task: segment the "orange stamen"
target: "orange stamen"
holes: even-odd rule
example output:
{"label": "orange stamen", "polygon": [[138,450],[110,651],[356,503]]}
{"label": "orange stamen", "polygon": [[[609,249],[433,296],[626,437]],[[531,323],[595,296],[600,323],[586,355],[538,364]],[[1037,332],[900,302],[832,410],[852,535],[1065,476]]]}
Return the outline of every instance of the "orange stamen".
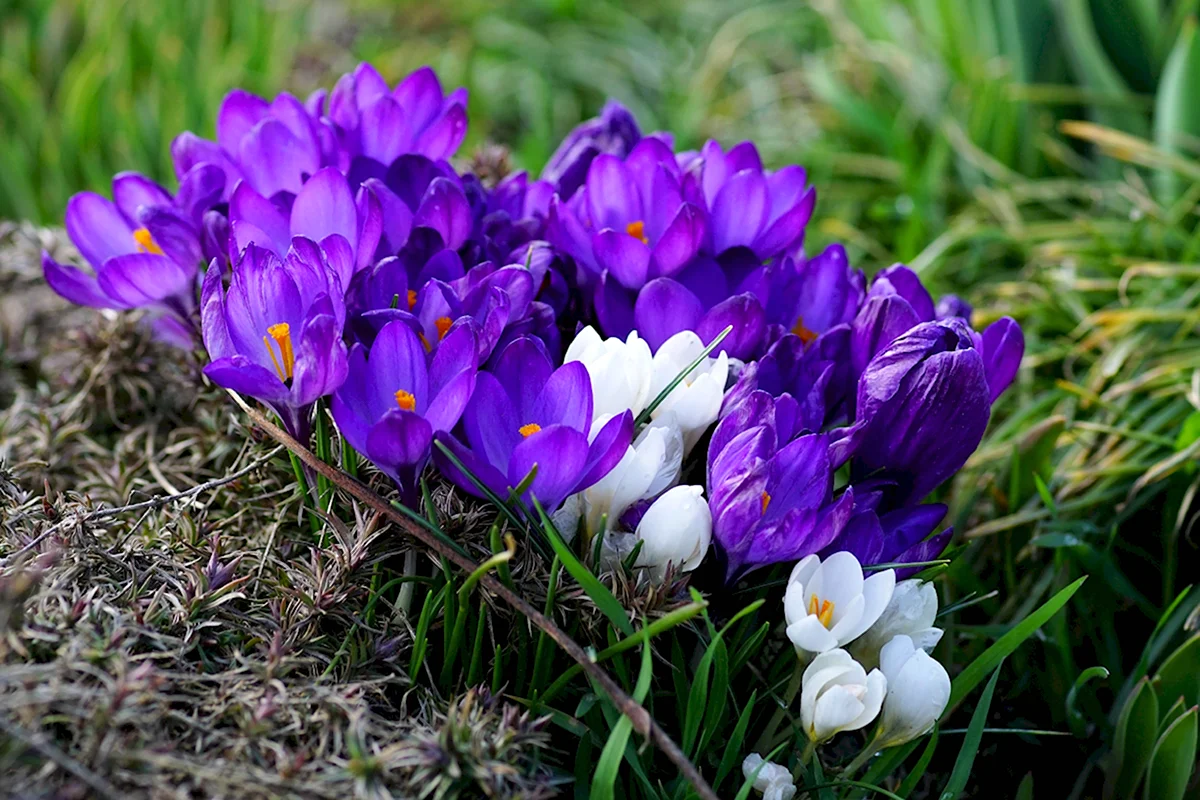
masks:
{"label": "orange stamen", "polygon": [[453,324],[453,320],[449,317],[442,316],[436,319],[435,324],[438,334],[439,341],[444,338],[447,332]]}
{"label": "orange stamen", "polygon": [[134,230],[132,234],[140,252],[159,255],[163,255],[164,251],[158,246],[149,230],[143,227]]}
{"label": "orange stamen", "polygon": [[527,438],[541,430],[541,426],[536,423],[530,423],[520,427],[519,432],[523,437]]}
{"label": "orange stamen", "polygon": [[[280,380],[285,382],[293,378],[295,359],[290,334],[290,326],[286,323],[279,323],[269,327],[267,331],[268,335],[263,337],[264,345],[266,346]],[[278,360],[270,342],[271,338],[275,341],[280,351]]]}
{"label": "orange stamen", "polygon": [[414,411],[416,406],[416,401],[414,395],[404,390],[398,390],[394,393],[397,404],[401,410],[410,411]]}
{"label": "orange stamen", "polygon": [[410,311],[415,307],[417,301],[418,293],[414,290],[407,290],[407,297],[408,307]]}
{"label": "orange stamen", "polygon": [[771,500],[771,496],[764,490],[761,497],[762,505],[761,510],[763,514],[765,514]]}
{"label": "orange stamen", "polygon": [[799,319],[791,331],[800,338],[802,342],[806,345],[818,338],[818,334],[814,332],[805,326],[802,319]]}
{"label": "orange stamen", "polygon": [[639,220],[629,223],[626,227],[626,231],[629,235],[643,243],[648,245],[648,238],[645,233],[645,225],[644,221]]}
{"label": "orange stamen", "polygon": [[808,608],[808,613],[817,616],[822,625],[828,629],[831,625],[834,608],[834,603],[828,600],[820,601],[816,594],[812,594]]}

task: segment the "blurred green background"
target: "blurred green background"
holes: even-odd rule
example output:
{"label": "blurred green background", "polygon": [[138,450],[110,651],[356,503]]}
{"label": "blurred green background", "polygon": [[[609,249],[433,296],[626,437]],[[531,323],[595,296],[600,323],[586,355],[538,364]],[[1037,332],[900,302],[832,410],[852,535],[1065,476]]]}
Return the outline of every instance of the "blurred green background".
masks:
{"label": "blurred green background", "polygon": [[[1200,382],[1197,203],[1200,199],[1200,52],[1193,19],[1200,0],[825,0],[749,3],[732,0],[647,0],[634,4],[565,0],[404,2],[217,0],[169,4],[144,0],[0,0],[0,216],[58,224],[67,197],[82,189],[106,190],[113,172],[135,168],[170,182],[169,142],[184,128],[209,136],[222,94],[237,85],[267,95],[285,88],[303,96],[367,58],[393,81],[421,64],[434,65],[446,86],[469,86],[471,133],[462,155],[489,140],[510,146],[517,166],[537,171],[565,132],[612,96],[632,107],[646,129],[671,129],[679,146],[754,138],[770,166],[801,162],[811,171],[820,197],[809,242],[844,241],[855,263],[870,269],[905,260],[939,291],[959,291],[975,303],[977,324],[1011,313],[1025,328],[1029,348],[1020,381],[999,405],[987,441],[952,488],[952,517],[968,545],[944,583],[945,602],[963,601],[966,610],[945,619],[948,642],[981,648],[1081,574],[1091,578],[1035,645],[1012,656],[1000,694],[1005,726],[1072,731],[1074,737],[1009,736],[1004,759],[980,759],[978,781],[1008,797],[1035,759],[1067,759],[1050,797],[1093,796],[1101,757],[1114,739],[1115,707],[1180,638],[1200,598],[1175,599],[1200,570],[1192,504],[1200,489]],[[1085,688],[1074,683],[1092,665],[1104,665],[1110,677]],[[944,655],[961,666],[967,652]]]}

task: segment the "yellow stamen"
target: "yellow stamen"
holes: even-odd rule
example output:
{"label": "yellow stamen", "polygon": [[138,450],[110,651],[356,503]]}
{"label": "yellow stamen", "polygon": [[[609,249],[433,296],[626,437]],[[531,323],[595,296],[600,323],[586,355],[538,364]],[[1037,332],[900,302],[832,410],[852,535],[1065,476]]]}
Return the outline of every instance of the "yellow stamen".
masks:
{"label": "yellow stamen", "polygon": [[[293,378],[295,359],[290,334],[290,326],[286,323],[277,323],[269,327],[267,331],[268,335],[263,337],[264,344],[267,348],[280,379],[285,382]],[[280,353],[279,359],[276,358],[275,352],[270,343],[272,338],[278,346]]]}
{"label": "yellow stamen", "polygon": [[444,338],[454,321],[449,317],[443,316],[436,319],[435,324],[438,334],[439,341]]}
{"label": "yellow stamen", "polygon": [[791,331],[800,338],[805,345],[806,345],[818,338],[818,334],[814,332],[805,326],[802,319],[799,319]]}
{"label": "yellow stamen", "polygon": [[763,514],[765,514],[771,500],[771,496],[764,490],[761,497],[762,505],[761,509]]}
{"label": "yellow stamen", "polygon": [[427,352],[432,352],[432,347],[426,336],[422,333],[418,333],[418,337]]}
{"label": "yellow stamen", "polygon": [[401,410],[410,411],[414,411],[416,405],[415,396],[404,390],[398,390],[394,393],[397,404]]}
{"label": "yellow stamen", "polygon": [[629,223],[626,227],[626,231],[629,235],[643,243],[648,245],[648,238],[645,233],[645,225],[644,221],[639,220]]}
{"label": "yellow stamen", "polygon": [[523,437],[527,438],[541,430],[541,426],[535,423],[530,423],[520,427],[519,432]]}
{"label": "yellow stamen", "polygon": [[828,600],[820,601],[815,593],[811,596],[808,608],[808,613],[817,616],[822,625],[828,629],[831,625],[834,608],[834,603]]}
{"label": "yellow stamen", "polygon": [[411,310],[415,307],[417,300],[418,296],[416,290],[408,290],[407,295],[408,308]]}
{"label": "yellow stamen", "polygon": [[158,246],[149,230],[143,227],[134,230],[132,234],[140,252],[159,255],[163,255],[164,251]]}

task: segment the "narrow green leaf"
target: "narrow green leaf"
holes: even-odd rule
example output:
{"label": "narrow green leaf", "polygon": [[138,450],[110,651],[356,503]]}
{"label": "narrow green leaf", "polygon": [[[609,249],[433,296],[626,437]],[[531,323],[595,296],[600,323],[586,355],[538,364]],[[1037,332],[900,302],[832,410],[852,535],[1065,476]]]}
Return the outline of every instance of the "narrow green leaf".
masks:
{"label": "narrow green leaf", "polygon": [[681,371],[651,402],[638,416],[635,421],[635,427],[642,425],[649,421],[654,410],[665,401],[679,384],[692,372],[702,364],[709,355],[729,334],[733,329],[732,324],[722,331],[702,352],[695,360]]}
{"label": "narrow green leaf", "polygon": [[934,755],[939,737],[939,729],[935,726],[929,737],[926,747],[917,763],[905,778],[897,792],[901,797],[909,797],[915,789],[917,784],[924,775]]}
{"label": "narrow green leaf", "polygon": [[634,629],[623,607],[610,592],[585,565],[581,563],[563,539],[535,497],[533,502],[545,533],[562,564],[581,586],[598,609],[626,636],[634,634]]}
{"label": "narrow green leaf", "polygon": [[961,748],[945,788],[941,794],[939,800],[955,800],[964,789],[970,777],[972,767],[979,748],[995,688],[1002,665],[1002,661],[996,668],[986,686],[975,709]]}
{"label": "narrow green leaf", "polygon": [[1170,704],[1182,697],[1185,707],[1200,704],[1200,634],[1196,634],[1186,641],[1164,661],[1154,678],[1154,684],[1156,692],[1162,702]]}
{"label": "narrow green leaf", "polygon": [[[1177,154],[1190,154],[1190,142],[1200,135],[1200,105],[1195,102],[1196,87],[1200,84],[1200,40],[1196,35],[1197,24],[1193,18],[1185,22],[1165,64],[1155,99],[1154,128],[1154,141],[1160,149]],[[1179,198],[1184,188],[1183,179],[1173,170],[1163,168],[1155,176],[1155,186],[1159,201],[1168,204]]]}
{"label": "narrow green leaf", "polygon": [[728,740],[711,787],[716,791],[735,766],[739,764],[742,757],[742,746],[757,699],[757,690],[753,690]]}
{"label": "narrow green leaf", "polygon": [[952,682],[951,696],[947,708],[946,715],[982,681],[983,677],[993,670],[1062,608],[1086,580],[1085,575],[1064,588],[1048,601],[1002,636],[962,671]]}
{"label": "narrow green leaf", "polygon": [[[610,735],[597,762],[589,796],[590,800],[615,800],[614,788],[619,768],[632,728],[632,723],[627,716],[621,715]],[[633,699],[641,704],[650,688],[653,662],[650,647],[644,646],[642,652],[642,661],[637,683],[633,693]]]}
{"label": "narrow green leaf", "polygon": [[1086,733],[1086,721],[1083,714],[1076,707],[1076,699],[1079,689],[1090,681],[1096,678],[1108,679],[1109,673],[1108,669],[1100,666],[1094,666],[1082,672],[1078,677],[1066,697],[1066,709],[1069,723],[1074,734],[1078,737],[1084,737]]}
{"label": "narrow green leaf", "polygon": [[1143,678],[1125,704],[1117,721],[1114,741],[1103,794],[1104,798],[1122,798],[1131,797],[1140,781],[1153,752],[1159,724],[1159,706],[1157,697],[1148,678]]}
{"label": "narrow green leaf", "polygon": [[1175,721],[1159,739],[1151,759],[1142,800],[1180,800],[1184,797],[1197,762],[1198,708],[1194,706]]}

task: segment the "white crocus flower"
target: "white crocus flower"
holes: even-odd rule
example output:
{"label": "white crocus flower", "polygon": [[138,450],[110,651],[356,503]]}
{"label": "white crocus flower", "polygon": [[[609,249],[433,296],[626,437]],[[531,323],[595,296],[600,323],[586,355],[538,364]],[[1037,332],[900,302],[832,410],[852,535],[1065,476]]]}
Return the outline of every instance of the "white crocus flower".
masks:
{"label": "white crocus flower", "polygon": [[593,413],[595,417],[618,414],[629,409],[636,418],[651,400],[652,355],[648,344],[633,331],[624,342],[617,338],[602,339],[591,326],[580,330],[566,351],[564,362],[581,361],[588,371],[593,391]]}
{"label": "white crocus flower", "polygon": [[[673,415],[667,415],[645,427],[615,467],[599,481],[582,493],[583,511],[589,536],[599,532],[602,520],[607,514],[607,530],[613,529],[622,513],[639,500],[653,498],[678,482],[682,465],[683,451],[683,438]],[[599,417],[593,425],[593,437],[607,422],[609,417]]]}
{"label": "white crocus flower", "polygon": [[[729,372],[729,360],[723,350],[717,357],[708,357],[684,378],[651,415],[656,418],[669,411],[674,412],[684,437],[685,454],[691,450],[718,416],[724,395]],[[653,401],[682,372],[701,355],[706,347],[699,336],[691,331],[681,331],[664,342],[652,358],[653,373],[650,384],[649,401]]]}
{"label": "white crocus flower", "polygon": [[743,775],[748,780],[758,771],[752,787],[763,794],[763,800],[791,800],[797,792],[790,770],[783,766],[763,759],[758,753],[753,753],[744,759],[742,766]]}
{"label": "white crocus flower", "polygon": [[909,579],[897,583],[887,606],[871,627],[849,648],[856,658],[868,668],[879,665],[880,649],[898,635],[909,636],[916,647],[930,653],[941,638],[943,631],[933,626],[938,612],[938,599],[936,590],[932,583]]}
{"label": "white crocus flower", "polygon": [[849,551],[836,552],[823,562],[816,554],[803,558],[793,569],[784,598],[787,635],[801,656],[820,653],[848,644],[858,638],[878,619],[890,600],[895,584],[895,572],[890,569],[878,571],[864,580],[862,569],[856,557]]}
{"label": "white crocus flower", "polygon": [[887,688],[887,680],[878,668],[869,673],[843,649],[832,649],[817,655],[803,673],[801,691],[801,719],[805,732],[814,743],[824,742],[839,732],[858,730],[869,724],[879,713]]}
{"label": "white crocus flower", "polygon": [[896,635],[880,651],[880,668],[887,680],[887,690],[882,711],[880,728],[873,746],[878,749],[906,743],[930,730],[945,709],[951,692],[951,683],[947,672],[942,665],[917,646],[908,635]]}
{"label": "white crocus flower", "polygon": [[637,527],[636,536],[643,544],[634,565],[648,568],[658,579],[664,575],[668,564],[674,564],[680,572],[692,571],[700,564],[711,543],[712,521],[710,510],[703,496],[702,486],[677,486],[668,491],[651,504]]}

